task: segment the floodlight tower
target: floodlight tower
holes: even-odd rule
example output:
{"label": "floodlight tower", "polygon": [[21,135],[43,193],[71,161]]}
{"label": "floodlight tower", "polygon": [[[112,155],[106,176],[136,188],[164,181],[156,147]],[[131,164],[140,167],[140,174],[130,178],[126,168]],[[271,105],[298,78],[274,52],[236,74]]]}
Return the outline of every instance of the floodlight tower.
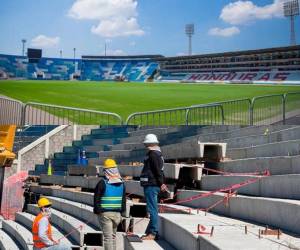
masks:
{"label": "floodlight tower", "polygon": [[191,55],[192,55],[192,37],[194,34],[194,24],[186,24],[185,28],[185,32],[189,39],[189,45],[188,54]]}
{"label": "floodlight tower", "polygon": [[26,39],[22,39],[21,42],[22,40],[22,56],[25,56],[25,45],[27,41]]}
{"label": "floodlight tower", "polygon": [[296,41],[295,26],[295,17],[299,15],[299,1],[297,0],[289,0],[291,1],[284,2],[283,7],[284,11],[284,15],[285,17],[289,17],[291,21],[290,25],[291,33],[290,37],[291,43],[291,45],[296,45]]}

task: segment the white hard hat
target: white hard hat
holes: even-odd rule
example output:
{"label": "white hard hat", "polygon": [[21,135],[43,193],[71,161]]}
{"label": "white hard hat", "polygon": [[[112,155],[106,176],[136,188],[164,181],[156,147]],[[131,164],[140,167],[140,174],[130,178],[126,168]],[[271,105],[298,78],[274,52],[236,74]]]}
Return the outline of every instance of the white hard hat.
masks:
{"label": "white hard hat", "polygon": [[147,134],[145,137],[145,138],[143,142],[145,144],[158,144],[159,142],[156,135],[154,134]]}

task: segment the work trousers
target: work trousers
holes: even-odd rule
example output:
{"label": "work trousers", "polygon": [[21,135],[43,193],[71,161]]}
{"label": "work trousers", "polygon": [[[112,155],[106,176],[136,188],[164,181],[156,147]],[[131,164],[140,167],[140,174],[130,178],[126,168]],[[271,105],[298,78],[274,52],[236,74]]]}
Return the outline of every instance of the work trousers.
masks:
{"label": "work trousers", "polygon": [[104,238],[104,249],[107,250],[116,250],[116,234],[118,225],[120,224],[122,219],[121,214],[120,212],[104,212],[99,215],[99,222],[103,232]]}
{"label": "work trousers", "polygon": [[149,234],[157,235],[158,233],[158,195],[160,191],[160,188],[157,186],[144,186],[144,193],[146,201],[147,209],[148,212],[150,216],[150,221],[147,228],[146,233]]}

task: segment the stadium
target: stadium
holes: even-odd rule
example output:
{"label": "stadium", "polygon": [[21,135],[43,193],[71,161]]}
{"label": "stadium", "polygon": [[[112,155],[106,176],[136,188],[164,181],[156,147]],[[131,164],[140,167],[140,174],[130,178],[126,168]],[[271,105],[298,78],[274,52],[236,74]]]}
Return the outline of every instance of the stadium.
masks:
{"label": "stadium", "polygon": [[[0,9],[0,29],[3,36],[0,40],[0,250],[259,250],[300,250],[300,51],[298,26],[299,0],[227,0],[221,1],[177,0],[155,1],[129,0],[76,0],[14,1],[4,0]],[[22,54],[19,47],[22,41]]]}

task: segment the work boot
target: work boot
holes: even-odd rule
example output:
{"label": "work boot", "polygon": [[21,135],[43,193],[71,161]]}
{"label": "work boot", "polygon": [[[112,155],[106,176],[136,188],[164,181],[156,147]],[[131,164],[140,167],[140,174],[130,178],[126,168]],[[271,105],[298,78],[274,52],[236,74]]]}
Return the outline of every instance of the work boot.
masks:
{"label": "work boot", "polygon": [[151,234],[148,234],[144,236],[143,235],[141,239],[144,240],[155,240],[156,239],[156,235],[149,233]]}

